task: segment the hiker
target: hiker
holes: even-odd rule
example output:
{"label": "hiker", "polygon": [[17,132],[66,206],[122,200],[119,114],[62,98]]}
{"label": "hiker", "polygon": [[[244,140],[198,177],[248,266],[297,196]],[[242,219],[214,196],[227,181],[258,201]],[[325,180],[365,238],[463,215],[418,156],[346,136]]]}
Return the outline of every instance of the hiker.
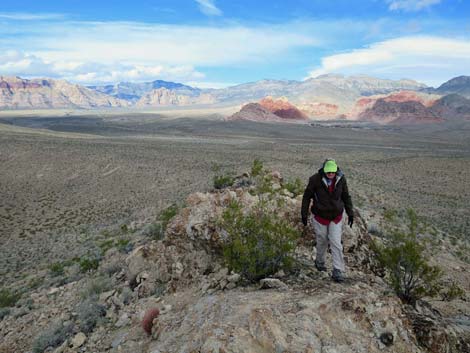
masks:
{"label": "hiker", "polygon": [[314,231],[316,235],[316,252],[315,267],[320,271],[326,271],[325,260],[326,253],[329,243],[332,255],[333,263],[332,279],[337,282],[344,281],[344,274],[345,269],[343,255],[343,250],[341,238],[342,234],[342,222],[343,212],[345,209],[348,216],[348,224],[351,228],[354,222],[353,207],[351,199],[349,194],[345,176],[338,167],[334,159],[326,159],[318,172],[309,178],[309,182],[303,194],[301,214],[303,225],[307,225],[309,210],[312,201],[311,211],[313,215],[312,219]]}

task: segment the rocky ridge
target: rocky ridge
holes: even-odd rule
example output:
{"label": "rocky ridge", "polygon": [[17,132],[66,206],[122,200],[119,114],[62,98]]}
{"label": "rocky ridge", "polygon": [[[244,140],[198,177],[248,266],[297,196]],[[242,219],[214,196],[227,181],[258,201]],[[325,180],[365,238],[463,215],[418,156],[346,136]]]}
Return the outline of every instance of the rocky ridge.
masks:
{"label": "rocky ridge", "polygon": [[[0,352],[30,351],[32,342],[55,323],[67,329],[66,339],[47,351],[67,353],[83,351],[100,352],[260,352],[442,352],[462,352],[469,347],[465,340],[465,332],[457,331],[426,305],[414,309],[404,306],[388,289],[382,279],[374,274],[368,244],[371,236],[367,231],[368,227],[358,210],[354,228],[344,227],[344,249],[348,270],[346,283],[338,284],[331,281],[328,274],[316,271],[313,265],[314,251],[312,233],[308,233],[298,244],[295,255],[297,265],[292,273],[280,272],[258,285],[244,285],[239,274],[230,272],[223,264],[218,250],[225,239],[218,219],[231,202],[238,201],[246,212],[265,200],[269,208],[298,228],[301,198],[286,191],[281,173],[273,172],[270,176],[272,194],[256,194],[256,178],[246,174],[237,178],[232,187],[218,191],[189,194],[185,206],[169,223],[163,239],[137,238],[133,252],[128,254],[112,249],[107,251],[98,271],[110,277],[103,277],[91,287],[85,278],[52,288],[40,288],[27,298],[28,308],[20,307],[0,322]],[[147,309],[159,308],[159,316],[153,320],[150,336],[145,333],[140,323]],[[83,317],[85,296],[86,303],[95,298],[92,306],[101,318],[93,327]]]}
{"label": "rocky ridge", "polygon": [[146,93],[135,103],[135,107],[142,108],[148,107],[171,106],[199,105],[207,104],[211,104],[215,103],[215,99],[209,94],[202,94],[194,96],[194,95],[181,94],[180,95],[178,91],[172,90],[162,87],[163,88],[154,89]]}
{"label": "rocky ridge", "polygon": [[181,95],[192,96],[196,96],[200,94],[200,89],[178,83],[160,80],[154,80],[156,81],[139,83],[129,82],[122,82],[112,85],[106,85],[90,86],[86,87],[105,94],[110,95],[116,98],[128,100],[132,102],[135,102],[148,92],[155,89],[164,88],[174,91]]}
{"label": "rocky ridge", "polygon": [[470,76],[459,76],[454,78],[453,78],[448,81],[444,83],[436,89],[430,89],[431,92],[443,95],[452,94],[458,94],[467,98],[470,98]]}
{"label": "rocky ridge", "polygon": [[118,99],[82,86],[70,83],[64,80],[40,79],[36,79],[28,80],[17,77],[12,77],[0,76],[0,107],[5,109],[33,109],[56,108],[88,108],[123,107],[130,106],[127,101]]}

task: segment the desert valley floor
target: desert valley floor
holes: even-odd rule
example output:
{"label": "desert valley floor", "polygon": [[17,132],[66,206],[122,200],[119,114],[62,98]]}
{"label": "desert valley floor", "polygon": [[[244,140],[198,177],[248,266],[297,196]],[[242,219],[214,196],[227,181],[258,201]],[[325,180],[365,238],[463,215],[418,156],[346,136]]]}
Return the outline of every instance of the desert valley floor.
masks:
{"label": "desert valley floor", "polygon": [[190,192],[210,190],[216,164],[223,173],[236,175],[248,171],[254,158],[258,158],[269,168],[278,170],[289,179],[297,177],[306,182],[309,176],[316,171],[325,157],[334,157],[347,176],[355,207],[372,212],[383,212],[388,209],[414,208],[424,219],[449,235],[462,239],[468,237],[470,214],[467,203],[470,196],[470,125],[389,128],[356,124],[272,124],[248,122],[225,122],[216,115],[173,118],[155,114],[105,114],[66,116],[16,116],[3,113],[0,122],[0,191],[3,199],[0,205],[1,239],[0,270],[2,277],[23,278],[32,266],[44,266],[63,257],[80,255],[83,250],[77,244],[76,234],[98,231],[104,227],[142,220],[151,220],[162,209],[174,203],[181,204]]}

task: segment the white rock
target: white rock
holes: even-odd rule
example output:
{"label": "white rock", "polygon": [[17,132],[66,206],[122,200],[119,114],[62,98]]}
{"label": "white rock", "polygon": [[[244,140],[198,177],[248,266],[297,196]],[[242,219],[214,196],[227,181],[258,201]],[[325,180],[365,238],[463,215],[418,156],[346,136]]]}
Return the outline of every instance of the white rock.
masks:
{"label": "white rock", "polygon": [[283,282],[278,279],[272,278],[265,278],[260,281],[260,288],[263,289],[271,289],[273,288],[287,290],[288,288],[288,286]]}
{"label": "white rock", "polygon": [[59,288],[55,287],[53,288],[51,288],[48,292],[47,294],[50,295],[52,295],[57,293],[61,290]]}
{"label": "white rock", "polygon": [[239,274],[235,273],[227,277],[227,280],[232,283],[236,283],[240,280],[241,276]]}
{"label": "white rock", "polygon": [[123,313],[115,324],[116,327],[120,327],[127,326],[130,322],[131,321],[127,313]]}
{"label": "white rock", "polygon": [[86,335],[82,332],[78,332],[74,337],[71,342],[73,350],[74,349],[81,347],[86,341]]}
{"label": "white rock", "polygon": [[172,306],[170,305],[165,305],[161,308],[160,313],[160,314],[164,314],[168,312],[172,309]]}

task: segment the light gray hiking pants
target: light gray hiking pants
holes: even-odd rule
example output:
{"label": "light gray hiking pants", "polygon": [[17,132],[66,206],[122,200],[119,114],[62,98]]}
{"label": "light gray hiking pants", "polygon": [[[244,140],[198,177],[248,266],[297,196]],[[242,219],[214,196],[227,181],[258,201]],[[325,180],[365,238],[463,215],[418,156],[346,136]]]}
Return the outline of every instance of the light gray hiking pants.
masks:
{"label": "light gray hiking pants", "polygon": [[344,272],[345,268],[343,256],[343,247],[341,242],[342,230],[342,220],[337,224],[330,222],[329,225],[324,225],[320,223],[313,217],[313,226],[316,237],[316,261],[320,264],[325,264],[325,259],[328,246],[328,242],[330,245],[333,262],[333,268]]}

